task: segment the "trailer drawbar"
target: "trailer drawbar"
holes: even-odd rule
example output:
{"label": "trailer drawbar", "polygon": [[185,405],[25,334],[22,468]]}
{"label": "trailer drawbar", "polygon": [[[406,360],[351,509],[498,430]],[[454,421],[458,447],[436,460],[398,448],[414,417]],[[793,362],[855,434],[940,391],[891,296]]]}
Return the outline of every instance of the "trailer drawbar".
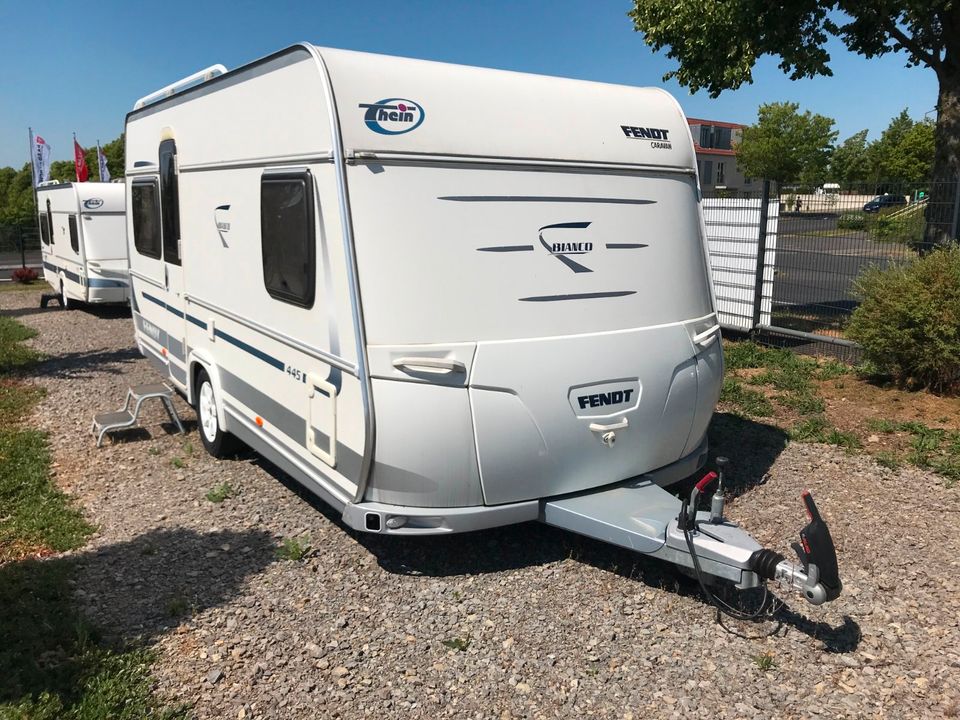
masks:
{"label": "trailer drawbar", "polygon": [[[540,516],[543,522],[611,543],[676,564],[696,576],[704,594],[719,611],[737,619],[756,619],[763,613],[765,603],[755,613],[748,613],[723,602],[709,587],[716,581],[725,581],[740,589],[759,587],[769,580],[798,591],[813,605],[819,605],[837,598],[842,590],[835,546],[829,530],[808,490],[801,495],[809,522],[800,532],[800,542],[793,545],[800,562],[793,563],[776,551],[762,547],[745,531],[724,517],[726,458],[717,458],[718,473],[708,472],[682,501],[648,478],[641,478],[604,491],[591,491],[559,499],[543,501]],[[709,512],[697,510],[700,498],[716,480],[719,486],[711,499]]]}

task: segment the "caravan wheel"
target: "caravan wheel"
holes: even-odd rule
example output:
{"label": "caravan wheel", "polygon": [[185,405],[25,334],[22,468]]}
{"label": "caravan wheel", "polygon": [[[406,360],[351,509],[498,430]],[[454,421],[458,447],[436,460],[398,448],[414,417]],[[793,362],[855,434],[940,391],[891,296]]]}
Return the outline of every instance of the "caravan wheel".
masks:
{"label": "caravan wheel", "polygon": [[217,401],[212,383],[206,371],[200,368],[197,379],[196,410],[201,440],[206,450],[214,457],[221,458],[234,454],[238,448],[238,442],[235,437],[224,431],[219,426]]}

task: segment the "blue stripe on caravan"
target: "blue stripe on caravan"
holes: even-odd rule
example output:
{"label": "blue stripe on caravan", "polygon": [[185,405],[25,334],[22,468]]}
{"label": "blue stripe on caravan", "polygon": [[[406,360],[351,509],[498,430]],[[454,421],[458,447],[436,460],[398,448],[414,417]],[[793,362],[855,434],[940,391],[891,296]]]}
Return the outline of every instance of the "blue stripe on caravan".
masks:
{"label": "blue stripe on caravan", "polygon": [[272,356],[230,335],[219,330],[215,329],[214,333],[215,337],[219,337],[272,366],[280,370],[284,370],[285,366],[283,362]]}
{"label": "blue stripe on caravan", "polygon": [[166,305],[167,312],[170,312],[182,320],[184,317],[184,312],[170,305]]}
{"label": "blue stripe on caravan", "polygon": [[121,281],[106,279],[88,278],[87,285],[92,288],[107,288],[126,287],[126,283]]}
{"label": "blue stripe on caravan", "polygon": [[186,319],[193,324],[205,330],[207,329],[207,323],[189,314],[186,314]]}
{"label": "blue stripe on caravan", "polygon": [[43,267],[50,270],[54,272],[58,272],[59,268],[55,265],[46,261],[43,261]]}
{"label": "blue stripe on caravan", "polygon": [[166,303],[159,299],[145,292],[141,293],[145,299],[150,301],[160,306],[161,307],[166,309]]}

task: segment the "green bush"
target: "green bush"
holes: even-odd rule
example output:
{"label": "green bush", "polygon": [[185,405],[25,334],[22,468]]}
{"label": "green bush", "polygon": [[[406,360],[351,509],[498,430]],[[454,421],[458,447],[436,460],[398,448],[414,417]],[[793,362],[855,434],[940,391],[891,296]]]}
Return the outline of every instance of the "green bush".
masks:
{"label": "green bush", "polygon": [[881,240],[904,242],[913,247],[923,241],[926,224],[924,213],[920,210],[894,217],[887,215],[880,215],[877,219],[873,229],[876,239]]}
{"label": "green bush", "polygon": [[838,219],[837,225],[838,229],[860,230],[864,229],[867,225],[868,220],[866,215],[862,213],[843,213]]}
{"label": "green bush", "polygon": [[854,312],[847,329],[847,335],[863,347],[865,360],[882,373],[891,376],[902,385],[928,387],[937,392],[955,393],[960,390],[960,249],[955,247],[937,251],[909,263],[884,269],[871,268],[858,279],[855,288],[862,302]]}

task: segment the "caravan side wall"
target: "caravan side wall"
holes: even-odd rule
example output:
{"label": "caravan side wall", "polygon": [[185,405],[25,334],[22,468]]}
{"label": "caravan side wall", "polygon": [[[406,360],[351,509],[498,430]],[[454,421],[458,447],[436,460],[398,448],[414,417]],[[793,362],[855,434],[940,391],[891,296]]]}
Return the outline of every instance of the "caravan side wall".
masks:
{"label": "caravan side wall", "polygon": [[[130,115],[126,138],[127,188],[134,198],[129,215],[130,251],[138,342],[143,352],[168,379],[192,398],[197,370],[206,369],[222,402],[220,424],[266,454],[339,507],[354,498],[366,439],[353,329],[353,308],[346,278],[342,221],[332,150],[330,115],[319,68],[310,54],[302,49],[279,55],[236,77],[228,76],[181,98]],[[154,225],[162,236],[163,179],[158,157],[162,142],[175,149],[179,199],[180,263],[171,261],[178,248],[166,235],[156,252],[136,244]],[[286,205],[311,215],[310,248],[298,243],[301,227],[287,228],[293,237],[261,237],[262,223],[284,222]]]}

